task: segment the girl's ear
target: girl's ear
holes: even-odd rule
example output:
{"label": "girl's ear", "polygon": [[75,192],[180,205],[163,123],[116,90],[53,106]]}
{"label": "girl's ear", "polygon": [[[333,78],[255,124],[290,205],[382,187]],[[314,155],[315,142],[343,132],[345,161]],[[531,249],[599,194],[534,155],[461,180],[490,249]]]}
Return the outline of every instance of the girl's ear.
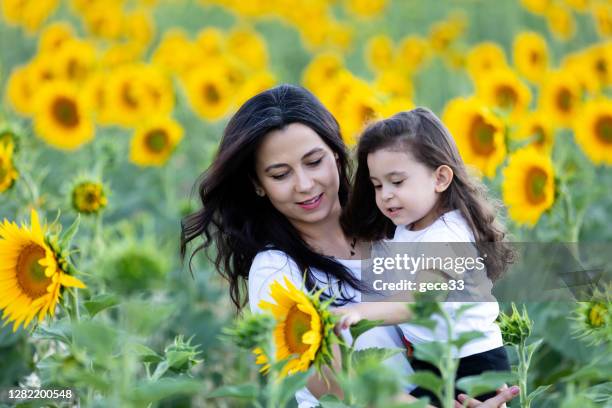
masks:
{"label": "girl's ear", "polygon": [[445,165],[441,165],[434,171],[435,183],[435,191],[439,193],[444,192],[449,186],[454,176],[453,170],[449,166]]}
{"label": "girl's ear", "polygon": [[253,184],[255,192],[258,196],[263,197],[265,196],[265,192],[264,190],[261,186],[258,181],[257,181],[252,178],[250,178],[252,184]]}

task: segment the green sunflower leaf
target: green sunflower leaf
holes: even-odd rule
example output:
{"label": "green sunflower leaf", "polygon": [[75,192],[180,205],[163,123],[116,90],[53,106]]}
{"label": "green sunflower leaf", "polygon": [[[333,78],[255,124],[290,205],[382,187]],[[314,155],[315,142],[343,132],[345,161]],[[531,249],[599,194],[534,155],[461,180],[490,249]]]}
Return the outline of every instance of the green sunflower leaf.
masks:
{"label": "green sunflower leaf", "polygon": [[90,300],[83,302],[83,304],[92,318],[101,311],[119,304],[119,298],[114,294],[105,293],[92,297]]}
{"label": "green sunflower leaf", "polygon": [[350,327],[350,332],[353,339],[353,345],[359,336],[369,330],[382,324],[384,322],[381,320],[374,321],[365,319]]}

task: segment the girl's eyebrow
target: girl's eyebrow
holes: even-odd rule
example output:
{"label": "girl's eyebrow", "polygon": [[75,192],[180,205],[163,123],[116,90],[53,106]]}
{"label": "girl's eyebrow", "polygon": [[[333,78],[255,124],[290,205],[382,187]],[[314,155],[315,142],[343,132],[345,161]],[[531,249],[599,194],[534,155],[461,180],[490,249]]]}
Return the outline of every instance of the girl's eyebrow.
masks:
{"label": "girl's eyebrow", "polygon": [[406,176],[407,174],[406,172],[400,171],[393,171],[386,174],[385,175],[386,177],[399,176]]}
{"label": "girl's eyebrow", "polygon": [[[264,170],[264,172],[267,172],[276,168],[285,167],[289,166],[288,165],[284,163],[280,163],[276,164],[273,164],[269,166],[267,166]],[[315,147],[301,157],[304,159],[316,153],[324,151],[323,150],[323,149],[319,147]]]}

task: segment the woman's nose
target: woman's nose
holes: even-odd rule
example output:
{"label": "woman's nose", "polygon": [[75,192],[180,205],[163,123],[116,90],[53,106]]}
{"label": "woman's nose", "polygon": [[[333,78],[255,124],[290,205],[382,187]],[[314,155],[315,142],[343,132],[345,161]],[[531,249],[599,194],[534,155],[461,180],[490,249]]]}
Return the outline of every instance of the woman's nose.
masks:
{"label": "woman's nose", "polygon": [[301,171],[297,171],[296,174],[296,185],[295,187],[297,192],[307,192],[311,190],[314,185],[314,182],[311,176],[306,173],[307,172]]}

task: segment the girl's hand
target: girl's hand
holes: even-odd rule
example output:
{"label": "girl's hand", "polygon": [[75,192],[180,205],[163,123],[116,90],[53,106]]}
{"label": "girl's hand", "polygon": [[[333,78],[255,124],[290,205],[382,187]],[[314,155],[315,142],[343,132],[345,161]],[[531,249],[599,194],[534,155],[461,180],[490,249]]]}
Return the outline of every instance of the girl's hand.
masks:
{"label": "girl's hand", "polygon": [[333,313],[341,318],[336,325],[334,329],[338,335],[341,330],[347,329],[351,326],[356,324],[363,319],[363,317],[356,308],[349,306],[341,307],[332,310],[332,314]]}
{"label": "girl's hand", "polygon": [[497,390],[497,395],[483,402],[481,402],[475,399],[471,398],[464,394],[459,394],[458,397],[459,402],[455,401],[455,408],[460,408],[464,407],[471,408],[507,408],[505,403],[511,400],[519,394],[519,387],[515,386],[508,388],[505,384],[503,387]]}

